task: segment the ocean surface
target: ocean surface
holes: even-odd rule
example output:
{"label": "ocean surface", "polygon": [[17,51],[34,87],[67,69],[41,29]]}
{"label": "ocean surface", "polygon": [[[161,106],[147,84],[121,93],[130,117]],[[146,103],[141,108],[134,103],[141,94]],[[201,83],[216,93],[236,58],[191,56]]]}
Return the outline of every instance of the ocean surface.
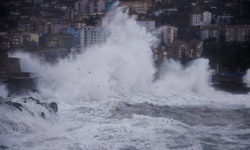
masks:
{"label": "ocean surface", "polygon": [[[92,46],[74,59],[67,59],[59,60],[58,64],[52,65],[42,62],[27,53],[15,53],[10,56],[20,58],[22,71],[35,73],[37,77],[37,84],[38,92],[9,98],[4,86],[0,85],[0,95],[5,101],[9,100],[23,104],[23,112],[4,105],[0,105],[0,148],[7,147],[12,150],[143,150],[250,150],[250,94],[235,95],[215,90],[211,87],[209,61],[201,58],[193,61],[185,69],[177,62],[169,60],[159,69],[159,78],[154,81],[155,68],[152,57],[151,47],[159,43],[146,29],[137,25],[135,19],[128,16],[126,11],[116,8],[106,16],[110,23],[105,28],[112,33],[106,43]],[[55,114],[50,113],[47,109],[36,104],[31,100],[24,102],[24,98],[32,97],[44,103],[57,102],[59,111]],[[243,79],[249,86],[250,80],[250,70]],[[45,118],[41,117],[41,112],[45,113]]]}

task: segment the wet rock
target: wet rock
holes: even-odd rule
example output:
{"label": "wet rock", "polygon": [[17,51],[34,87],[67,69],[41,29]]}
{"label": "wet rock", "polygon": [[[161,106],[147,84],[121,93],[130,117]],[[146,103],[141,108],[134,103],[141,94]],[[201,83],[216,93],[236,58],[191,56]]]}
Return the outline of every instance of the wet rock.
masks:
{"label": "wet rock", "polygon": [[0,145],[0,149],[10,149],[8,147],[4,145]]}
{"label": "wet rock", "polygon": [[0,95],[0,104],[3,104],[4,100]]}
{"label": "wet rock", "polygon": [[49,104],[50,111],[51,110],[53,110],[51,111],[55,113],[59,110],[58,109],[57,103],[53,102]]}
{"label": "wet rock", "polygon": [[22,111],[23,104],[22,106],[22,104],[15,102],[7,101],[3,103],[6,104],[12,107],[14,107],[21,111]]}
{"label": "wet rock", "polygon": [[30,98],[23,98],[25,104],[26,103],[30,100],[30,101],[34,101],[35,103],[40,105],[44,107],[50,111],[51,112],[56,113],[58,110],[58,106],[56,102],[48,103],[50,104],[40,102],[40,101],[32,97],[28,97]]}
{"label": "wet rock", "polygon": [[40,116],[45,119],[45,115],[44,112],[41,112]]}
{"label": "wet rock", "polygon": [[[12,102],[10,98],[8,101],[4,101],[4,99],[0,97],[0,103],[1,101],[0,105],[7,106],[8,109],[13,110],[18,109],[19,111],[23,111],[28,112],[31,116],[35,116],[35,113],[31,111],[26,107],[24,106],[28,104],[22,105],[22,103],[31,103],[35,104],[34,103],[43,107],[47,109],[50,113],[54,114],[58,112],[58,106],[56,102],[48,103],[50,104],[46,103],[43,103],[36,99],[32,97],[27,98],[23,98],[21,103],[17,102]],[[45,116],[46,112],[42,112],[44,111],[38,113],[39,116],[45,119]]]}

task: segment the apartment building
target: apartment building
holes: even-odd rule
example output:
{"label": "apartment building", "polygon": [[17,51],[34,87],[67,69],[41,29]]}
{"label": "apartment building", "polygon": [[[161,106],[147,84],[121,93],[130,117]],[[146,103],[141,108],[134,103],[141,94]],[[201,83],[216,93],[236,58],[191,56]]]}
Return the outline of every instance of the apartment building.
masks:
{"label": "apartment building", "polygon": [[110,35],[110,32],[105,30],[103,27],[99,27],[89,26],[87,27],[85,27],[81,29],[81,46],[80,46],[82,50],[86,50],[86,48],[91,46],[93,45],[97,45],[105,42]]}
{"label": "apartment building", "polygon": [[169,59],[168,58],[168,56],[167,47],[164,45],[158,45],[153,51],[153,58],[156,63],[159,64],[165,60]]}
{"label": "apartment building", "polygon": [[18,47],[22,45],[23,43],[23,36],[22,35],[17,33],[18,34],[13,33],[15,34],[10,34],[8,35],[8,39],[11,45],[11,47]]}
{"label": "apartment building", "polygon": [[201,55],[203,51],[203,42],[199,40],[193,40],[189,42],[187,46],[186,55],[187,56],[190,58],[194,58],[193,59],[201,57]]}
{"label": "apartment building", "polygon": [[18,30],[21,31],[29,30],[34,31],[35,27],[35,23],[30,21],[23,20],[19,20],[18,23]]}
{"label": "apartment building", "polygon": [[167,45],[168,45],[174,42],[174,40],[178,39],[177,38],[178,28],[174,26],[166,25],[161,27],[162,28],[163,36],[163,42]]}
{"label": "apartment building", "polygon": [[202,41],[206,39],[213,38],[215,38],[216,42],[219,42],[220,40],[221,31],[221,27],[217,25],[208,25],[206,26],[201,26],[201,39]]}
{"label": "apartment building", "polygon": [[11,45],[9,40],[3,36],[0,36],[0,51],[8,51],[6,50],[10,49],[10,45]]}
{"label": "apartment building", "polygon": [[60,33],[60,30],[69,26],[69,24],[65,23],[55,23],[49,22],[45,24],[45,32],[46,34],[53,33]]}
{"label": "apartment building", "polygon": [[56,47],[65,48],[69,48],[73,47],[74,39],[73,35],[72,34],[64,33],[61,33],[57,34],[46,34],[41,37],[40,36],[39,42],[40,40],[40,46],[43,47]]}
{"label": "apartment building", "polygon": [[196,11],[190,14],[190,26],[198,26],[209,25],[211,22],[212,16],[210,12],[206,11],[202,11],[200,10],[201,11]]}
{"label": "apartment building", "polygon": [[58,34],[58,46],[62,48],[69,48],[73,47],[74,42],[74,38],[72,34],[66,33],[62,33]]}
{"label": "apartment building", "polygon": [[226,26],[226,33],[225,42],[244,42],[246,41],[246,37],[249,36],[250,36],[250,25],[228,25],[230,26]]}
{"label": "apartment building", "polygon": [[173,59],[180,59],[184,56],[183,55],[187,48],[187,43],[183,42],[185,41],[179,40],[175,40],[174,42],[169,45],[169,54],[168,56]]}
{"label": "apartment building", "polygon": [[123,1],[125,2],[121,2],[120,5],[121,6],[128,8],[129,8],[133,11],[137,12],[138,13],[147,13],[147,11],[153,7],[152,1]]}
{"label": "apartment building", "polygon": [[80,45],[80,36],[81,30],[76,28],[70,27],[68,27],[63,29],[62,28],[61,33],[67,33],[73,35],[73,46],[75,47],[79,47]]}
{"label": "apartment building", "polygon": [[105,10],[105,4],[104,0],[80,0],[76,2],[75,5],[75,10],[79,12],[95,13],[97,13],[104,12]]}
{"label": "apartment building", "polygon": [[65,11],[64,19],[65,18],[67,20],[71,21],[75,21],[77,16],[77,11],[76,10],[71,8],[67,8]]}

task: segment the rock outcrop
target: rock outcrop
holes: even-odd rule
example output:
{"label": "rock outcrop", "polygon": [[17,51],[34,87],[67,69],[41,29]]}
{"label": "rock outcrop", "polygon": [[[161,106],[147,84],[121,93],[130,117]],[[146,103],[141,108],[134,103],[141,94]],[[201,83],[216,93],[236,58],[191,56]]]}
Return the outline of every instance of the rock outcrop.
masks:
{"label": "rock outcrop", "polygon": [[[34,112],[30,111],[29,109],[24,106],[24,103],[27,103],[29,101],[41,106],[42,107],[46,108],[49,112],[54,114],[58,112],[58,106],[56,102],[46,103],[41,102],[38,100],[32,97],[27,98],[23,98],[21,102],[14,102],[10,100],[3,101],[5,100],[1,97],[0,98],[0,105],[7,106],[9,109],[14,110],[25,111],[29,112],[32,115],[34,115]],[[40,112],[39,115],[40,116],[43,118],[45,118],[46,117],[44,112]]]}

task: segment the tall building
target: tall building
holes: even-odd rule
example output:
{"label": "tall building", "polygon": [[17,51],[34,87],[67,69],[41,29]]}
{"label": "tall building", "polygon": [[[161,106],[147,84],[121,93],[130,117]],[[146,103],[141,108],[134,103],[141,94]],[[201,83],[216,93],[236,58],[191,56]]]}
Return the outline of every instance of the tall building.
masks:
{"label": "tall building", "polygon": [[201,55],[203,51],[203,42],[199,40],[193,40],[189,42],[187,46],[186,55],[190,58],[197,58],[201,57]]}
{"label": "tall building", "polygon": [[226,26],[226,36],[225,34],[226,38],[225,41],[228,42],[245,42],[248,35],[249,37],[250,35],[250,25],[229,25],[231,26]]}
{"label": "tall building", "polygon": [[102,44],[102,43],[106,42],[107,38],[110,36],[110,32],[106,31],[103,27],[99,27],[89,26],[87,27],[85,27],[81,29],[81,46],[80,46],[82,50],[85,50],[86,48],[91,46],[94,45]]}
{"label": "tall building", "polygon": [[147,11],[153,7],[152,1],[123,1],[125,2],[121,2],[120,5],[121,6],[129,8],[133,11],[137,12],[138,13],[147,13]]}
{"label": "tall building", "polygon": [[69,8],[67,9],[66,9],[64,18],[67,20],[71,21],[75,21],[77,16],[77,13],[75,9]]}
{"label": "tall building", "polygon": [[174,42],[175,39],[176,41],[177,37],[178,28],[174,26],[166,25],[161,27],[162,28],[163,36],[163,42],[167,45],[168,45]]}
{"label": "tall building", "polygon": [[105,4],[104,0],[80,0],[75,3],[75,7],[76,11],[81,12],[91,13],[95,13],[104,12],[105,10]]}
{"label": "tall building", "polygon": [[185,53],[185,52],[187,49],[187,43],[186,43],[183,41],[179,40],[175,40],[174,42],[169,45],[169,57],[173,59],[181,59]]}
{"label": "tall building", "polygon": [[69,48],[73,47],[74,38],[72,34],[66,33],[61,33],[59,34],[58,35],[58,46],[62,48]]}
{"label": "tall building", "polygon": [[67,33],[73,35],[73,46],[76,47],[80,47],[80,29],[75,28],[71,27],[68,27],[63,29],[59,32],[63,33]]}
{"label": "tall building", "polygon": [[202,41],[206,39],[213,38],[215,38],[217,43],[218,41],[219,43],[220,39],[221,27],[216,25],[209,25],[205,26],[202,26],[201,29],[201,39]]}
{"label": "tall building", "polygon": [[211,22],[212,16],[211,18],[211,13],[207,11],[206,11],[198,10],[200,11],[196,11],[190,14],[190,26],[198,26],[209,25]]}

